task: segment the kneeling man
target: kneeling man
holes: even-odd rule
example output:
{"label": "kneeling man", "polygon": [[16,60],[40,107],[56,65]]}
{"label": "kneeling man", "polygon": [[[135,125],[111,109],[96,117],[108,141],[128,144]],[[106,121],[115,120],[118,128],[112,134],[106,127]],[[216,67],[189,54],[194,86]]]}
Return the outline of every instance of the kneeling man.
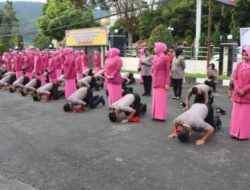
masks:
{"label": "kneeling man", "polygon": [[91,108],[95,108],[98,104],[103,103],[101,104],[105,105],[105,102],[102,96],[97,96],[99,95],[94,96],[91,88],[83,87],[80,88],[70,96],[67,99],[68,102],[65,104],[63,108],[65,112],[76,111],[80,112],[83,111],[84,111],[84,107],[88,106]]}
{"label": "kneeling man", "polygon": [[[189,138],[191,135],[191,130],[195,131],[204,133],[204,134],[201,139],[200,139],[196,141],[196,145],[201,145],[205,143],[210,137],[214,132],[214,127],[211,126],[211,125],[204,121],[208,114],[208,108],[206,104],[200,103],[194,103],[190,108],[190,109],[180,115],[175,119],[173,123],[172,134],[169,135],[169,138],[174,138],[178,137],[178,139],[182,142],[187,142]],[[177,134],[177,131],[180,130],[181,128],[181,132]]]}
{"label": "kneeling man", "polygon": [[[110,121],[115,122],[119,122],[126,123],[133,120],[130,120],[135,116],[139,117],[140,115],[144,115],[146,112],[146,104],[141,104],[141,100],[139,95],[137,94],[127,94],[114,103],[109,107],[111,110],[110,114],[109,112],[109,117]],[[125,113],[126,117],[122,119],[122,117],[121,113]]]}

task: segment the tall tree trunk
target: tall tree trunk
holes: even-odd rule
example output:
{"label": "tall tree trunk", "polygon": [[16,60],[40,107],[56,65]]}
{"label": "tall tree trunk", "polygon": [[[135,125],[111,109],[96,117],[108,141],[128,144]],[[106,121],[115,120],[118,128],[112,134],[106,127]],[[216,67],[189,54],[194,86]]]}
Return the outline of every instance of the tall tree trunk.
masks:
{"label": "tall tree trunk", "polygon": [[133,41],[133,34],[130,32],[128,32],[128,46],[130,46],[131,48]]}

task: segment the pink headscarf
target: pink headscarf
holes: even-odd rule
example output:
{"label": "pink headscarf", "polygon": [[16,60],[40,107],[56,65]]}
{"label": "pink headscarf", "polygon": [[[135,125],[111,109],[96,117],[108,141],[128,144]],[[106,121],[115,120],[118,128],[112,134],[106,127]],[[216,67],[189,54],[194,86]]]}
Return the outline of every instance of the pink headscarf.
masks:
{"label": "pink headscarf", "polygon": [[120,50],[117,48],[111,48],[110,51],[110,57],[115,57],[120,55]]}
{"label": "pink headscarf", "polygon": [[167,49],[167,45],[164,43],[160,42],[156,42],[154,45],[154,48],[157,49],[157,54],[161,54],[165,52]]}
{"label": "pink headscarf", "polygon": [[111,53],[109,49],[108,52],[107,50],[105,54],[106,58],[109,58],[111,55]]}
{"label": "pink headscarf", "polygon": [[242,50],[245,51],[248,55],[250,59],[250,46],[246,47]]}
{"label": "pink headscarf", "polygon": [[75,50],[75,55],[78,56],[82,53],[78,50],[76,52]]}
{"label": "pink headscarf", "polygon": [[139,57],[141,57],[145,55],[145,50],[143,48],[139,50]]}

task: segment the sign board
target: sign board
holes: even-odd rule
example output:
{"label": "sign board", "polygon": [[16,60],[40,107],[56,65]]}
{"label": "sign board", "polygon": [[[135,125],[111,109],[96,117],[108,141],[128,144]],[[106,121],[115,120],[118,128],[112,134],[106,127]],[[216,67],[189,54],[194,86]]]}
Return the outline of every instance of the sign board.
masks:
{"label": "sign board", "polygon": [[249,46],[250,44],[250,28],[240,28],[240,43],[241,47]]}
{"label": "sign board", "polygon": [[107,32],[106,28],[88,28],[84,29],[68,30],[65,32],[66,38],[66,45],[69,46],[107,46],[108,43]]}

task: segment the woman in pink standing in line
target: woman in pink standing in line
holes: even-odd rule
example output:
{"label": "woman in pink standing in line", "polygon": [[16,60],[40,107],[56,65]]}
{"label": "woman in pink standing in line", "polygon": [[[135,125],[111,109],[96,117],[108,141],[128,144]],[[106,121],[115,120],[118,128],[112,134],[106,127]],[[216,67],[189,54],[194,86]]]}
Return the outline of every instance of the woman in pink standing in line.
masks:
{"label": "woman in pink standing in line", "polygon": [[167,92],[169,88],[170,82],[170,65],[164,51],[168,50],[166,44],[159,42],[158,42],[154,44],[154,50],[155,54],[153,59],[152,74],[152,85],[153,89],[152,106],[152,116],[153,120],[161,121],[165,121],[167,118]]}
{"label": "woman in pink standing in line", "polygon": [[33,77],[33,73],[32,73],[34,69],[34,55],[32,51],[26,50],[25,66],[26,71],[26,75],[31,81]]}
{"label": "woman in pink standing in line", "polygon": [[82,67],[82,63],[81,52],[79,51],[75,51],[75,58],[76,72],[77,82],[83,78]]}
{"label": "woman in pink standing in line", "polygon": [[21,78],[23,74],[22,71],[22,65],[23,67],[22,63],[21,56],[17,51],[14,51],[12,52],[13,56],[14,69],[16,73],[16,80],[20,78],[20,76]]}
{"label": "woman in pink standing in line", "polygon": [[83,50],[82,53],[82,68],[83,74],[85,70],[86,71],[88,68],[89,70],[88,60],[88,56]]}
{"label": "woman in pink standing in line", "polygon": [[64,64],[64,69],[65,87],[65,98],[67,98],[76,91],[76,76],[75,59],[73,53],[73,49],[69,48],[66,48],[65,51],[66,58]]}
{"label": "woman in pink standing in line", "polygon": [[37,79],[39,79],[41,82],[41,86],[42,86],[46,84],[45,79],[44,71],[43,58],[39,49],[37,50],[36,51],[34,61],[34,73]]}
{"label": "woman in pink standing in line", "polygon": [[122,97],[122,77],[121,75],[122,61],[119,55],[120,54],[120,50],[116,48],[112,48],[108,53],[108,54],[106,55],[110,57],[105,61],[105,78],[109,95],[109,105],[111,105]]}
{"label": "woman in pink standing in line", "polygon": [[92,60],[94,69],[93,72],[94,74],[98,72],[100,69],[101,71],[101,56],[99,51],[95,50],[94,53]]}
{"label": "woman in pink standing in line", "polygon": [[56,67],[56,53],[54,52],[50,52],[48,55],[48,71],[47,69],[49,77],[49,82],[55,84],[57,83]]}
{"label": "woman in pink standing in line", "polygon": [[5,59],[5,62],[6,66],[5,64],[7,72],[9,72],[13,71],[12,66],[11,60],[11,56],[10,53],[6,52],[4,52],[3,55]]}
{"label": "woman in pink standing in line", "polygon": [[242,62],[239,63],[236,68],[233,75],[234,90],[232,98],[233,102],[233,104],[231,116],[231,120],[230,135],[234,138],[242,140],[250,138],[250,119],[249,115],[250,109],[250,47],[248,47],[243,49],[242,54]]}

